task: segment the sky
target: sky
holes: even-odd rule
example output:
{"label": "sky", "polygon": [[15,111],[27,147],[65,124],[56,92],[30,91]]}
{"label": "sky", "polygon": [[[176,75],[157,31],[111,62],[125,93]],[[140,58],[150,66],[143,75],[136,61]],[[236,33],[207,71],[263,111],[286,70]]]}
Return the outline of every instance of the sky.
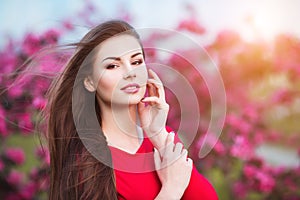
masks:
{"label": "sky", "polygon": [[[145,0],[109,0],[105,1],[91,0],[98,9],[102,18],[112,19],[124,12],[130,12],[133,18],[133,24],[135,28],[147,27],[166,28],[171,29],[175,27],[179,20],[191,17],[190,9],[186,9],[188,4],[195,11],[193,17],[197,19],[207,30],[206,34],[212,38],[219,32],[223,30],[233,30],[239,32],[243,38],[250,41],[259,38],[270,40],[277,34],[282,33],[289,33],[300,37],[300,14],[299,10],[300,6],[300,0],[176,0],[178,1],[170,0],[155,1]],[[42,30],[57,25],[68,17],[72,17],[82,9],[85,0],[0,0],[0,45],[4,44],[8,36],[15,38],[20,38],[25,32]]]}

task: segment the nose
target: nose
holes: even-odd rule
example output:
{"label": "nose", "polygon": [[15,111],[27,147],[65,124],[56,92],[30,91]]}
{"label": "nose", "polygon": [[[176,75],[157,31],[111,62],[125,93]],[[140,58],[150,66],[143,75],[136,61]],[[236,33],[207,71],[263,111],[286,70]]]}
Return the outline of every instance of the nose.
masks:
{"label": "nose", "polygon": [[132,78],[136,77],[136,73],[134,69],[131,64],[132,63],[128,63],[124,64],[125,71],[124,72],[123,78],[126,79]]}

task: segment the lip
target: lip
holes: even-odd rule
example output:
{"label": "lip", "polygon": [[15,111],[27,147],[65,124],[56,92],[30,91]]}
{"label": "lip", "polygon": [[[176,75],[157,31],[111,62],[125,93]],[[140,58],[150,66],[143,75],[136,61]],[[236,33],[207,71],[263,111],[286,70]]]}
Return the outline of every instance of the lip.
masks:
{"label": "lip", "polygon": [[135,83],[130,83],[132,84],[129,84],[121,88],[121,90],[122,90],[127,93],[131,93],[130,94],[138,92],[140,88],[140,85],[139,85]]}

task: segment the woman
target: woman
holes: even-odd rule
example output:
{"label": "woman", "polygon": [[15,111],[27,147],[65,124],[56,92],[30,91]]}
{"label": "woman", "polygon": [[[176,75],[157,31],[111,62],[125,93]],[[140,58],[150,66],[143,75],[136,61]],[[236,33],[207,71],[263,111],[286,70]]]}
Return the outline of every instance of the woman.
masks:
{"label": "woman", "polygon": [[216,193],[208,181],[199,174],[193,166],[191,158],[187,158],[187,151],[172,132],[165,126],[169,107],[165,100],[163,85],[156,73],[146,68],[143,48],[138,35],[130,25],[122,21],[108,21],[94,28],[78,43],[76,51],[61,74],[52,85],[48,95],[49,99],[48,108],[48,130],[49,148],[51,160],[50,199],[209,199],[217,199]]}

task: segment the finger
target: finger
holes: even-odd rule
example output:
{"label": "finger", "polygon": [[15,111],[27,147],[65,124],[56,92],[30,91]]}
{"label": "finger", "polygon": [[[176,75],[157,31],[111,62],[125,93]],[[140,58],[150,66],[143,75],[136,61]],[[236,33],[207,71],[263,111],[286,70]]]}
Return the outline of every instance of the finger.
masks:
{"label": "finger", "polygon": [[160,100],[161,99],[155,96],[151,97],[146,97],[141,101],[144,103],[148,103],[152,106],[154,106],[159,109],[162,110],[167,110],[169,109],[169,105],[165,102],[163,102]]}
{"label": "finger", "polygon": [[150,86],[151,88],[154,92],[159,93],[157,91],[162,88],[163,88],[162,85],[162,83],[160,83],[153,79],[148,79],[147,82],[148,90]]}
{"label": "finger", "polygon": [[184,162],[186,162],[188,157],[188,151],[186,149],[182,149],[182,151],[179,158],[181,160]]}
{"label": "finger", "polygon": [[187,162],[188,166],[192,167],[193,165],[193,160],[191,158],[187,158]]}
{"label": "finger", "polygon": [[151,86],[152,91],[152,95],[149,96],[152,96],[165,97],[165,94],[163,84],[156,80],[152,79],[148,79],[148,81],[147,85]]}
{"label": "finger", "polygon": [[182,153],[183,146],[179,141],[177,144],[176,142],[174,149],[174,153],[177,153],[175,154],[180,156]]}
{"label": "finger", "polygon": [[147,82],[148,83],[156,84],[154,85],[158,88],[163,86],[163,83],[162,82],[155,79],[148,79]]}
{"label": "finger", "polygon": [[149,120],[149,115],[150,109],[148,109],[148,105],[147,107],[143,102],[139,102],[137,106],[138,116],[139,114],[140,119],[144,118],[146,120],[143,120],[142,124],[141,122],[141,126],[143,129],[149,127],[149,126],[151,122],[150,118]]}
{"label": "finger", "polygon": [[161,160],[158,150],[157,151],[155,147],[154,149],[154,160],[155,168],[156,170],[160,169],[161,165]]}
{"label": "finger", "polygon": [[166,141],[166,144],[173,143],[174,143],[175,134],[172,130],[172,132],[168,133]]}
{"label": "finger", "polygon": [[159,94],[156,87],[153,83],[147,83],[147,87],[149,95],[150,96],[157,96],[158,98]]}
{"label": "finger", "polygon": [[182,149],[181,156],[182,154],[182,158],[183,156],[186,160],[187,158],[188,153],[187,149]]}
{"label": "finger", "polygon": [[150,103],[154,103],[159,104],[160,102],[158,97],[154,96],[149,96],[151,97],[146,97],[143,99],[142,100],[143,103],[147,103],[145,102]]}
{"label": "finger", "polygon": [[[142,113],[145,109],[145,104],[143,102],[139,102],[137,106],[138,108],[138,113]],[[142,100],[141,99],[141,101],[142,101]]]}
{"label": "finger", "polygon": [[172,132],[168,134],[166,141],[166,145],[164,153],[165,157],[167,155],[169,155],[173,152],[174,148],[174,139],[175,135],[174,132]]}
{"label": "finger", "polygon": [[[157,90],[153,84],[151,84],[147,83],[147,88],[149,97],[150,96],[157,96],[158,97],[159,96]],[[153,103],[152,102],[148,103],[152,106],[153,106]]]}
{"label": "finger", "polygon": [[157,96],[165,98],[165,93],[163,85],[163,83],[154,79],[148,79],[148,84],[150,84],[154,87],[155,91],[157,93],[156,97]]}
{"label": "finger", "polygon": [[[165,157],[166,159],[171,152],[172,154],[174,147],[174,132],[171,132],[166,135],[165,143],[163,147],[159,149],[158,150],[161,156],[162,156],[161,158],[163,161]],[[168,148],[168,153],[167,151]]]}
{"label": "finger", "polygon": [[[147,90],[148,96],[154,96],[153,90],[152,87],[154,87],[149,84],[147,84]],[[149,104],[152,105],[152,103]],[[144,100],[143,98],[142,100]]]}

